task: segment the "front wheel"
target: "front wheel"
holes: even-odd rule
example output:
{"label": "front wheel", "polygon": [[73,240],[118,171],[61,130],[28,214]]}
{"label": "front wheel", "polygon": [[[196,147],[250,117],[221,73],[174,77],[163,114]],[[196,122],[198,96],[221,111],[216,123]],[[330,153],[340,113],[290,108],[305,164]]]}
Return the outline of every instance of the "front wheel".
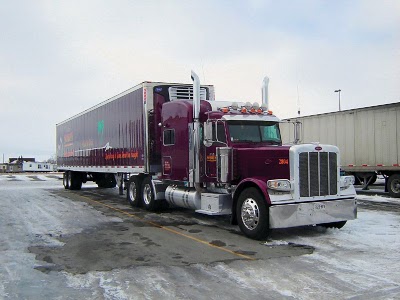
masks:
{"label": "front wheel", "polygon": [[399,198],[400,196],[400,174],[392,174],[388,179],[387,184],[387,188],[390,196],[392,197]]}
{"label": "front wheel", "polygon": [[265,239],[268,235],[270,231],[269,226],[269,214],[267,205],[264,198],[261,194],[258,189],[253,187],[245,189],[240,195],[237,204],[236,211],[238,220],[238,224],[241,230],[247,237],[258,240]]}

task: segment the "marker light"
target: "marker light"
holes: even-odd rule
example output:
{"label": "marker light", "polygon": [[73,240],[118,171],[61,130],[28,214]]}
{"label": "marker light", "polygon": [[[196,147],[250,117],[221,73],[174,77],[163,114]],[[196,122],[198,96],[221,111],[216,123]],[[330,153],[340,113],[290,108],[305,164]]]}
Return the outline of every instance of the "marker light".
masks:
{"label": "marker light", "polygon": [[267,106],[263,104],[263,106],[262,104],[260,108],[264,111],[267,111],[268,109],[268,107]]}
{"label": "marker light", "polygon": [[274,113],[270,110],[269,109],[267,113],[269,114],[267,115],[272,115]]}
{"label": "marker light", "polygon": [[237,110],[238,108],[238,103],[237,102],[233,102],[231,106],[231,107],[233,110]]}
{"label": "marker light", "polygon": [[241,113],[247,113],[247,108],[246,107],[242,107],[241,109]]}
{"label": "marker light", "polygon": [[260,105],[256,102],[253,103],[253,109],[254,107],[257,111],[258,110],[260,106],[258,106]]}
{"label": "marker light", "polygon": [[246,102],[245,105],[246,109],[249,110],[250,110],[252,106],[250,102]]}
{"label": "marker light", "polygon": [[221,111],[224,113],[228,113],[229,112],[229,108],[225,107],[221,108]]}
{"label": "marker light", "polygon": [[257,111],[258,114],[262,114],[263,112],[264,111],[260,108],[258,108]]}

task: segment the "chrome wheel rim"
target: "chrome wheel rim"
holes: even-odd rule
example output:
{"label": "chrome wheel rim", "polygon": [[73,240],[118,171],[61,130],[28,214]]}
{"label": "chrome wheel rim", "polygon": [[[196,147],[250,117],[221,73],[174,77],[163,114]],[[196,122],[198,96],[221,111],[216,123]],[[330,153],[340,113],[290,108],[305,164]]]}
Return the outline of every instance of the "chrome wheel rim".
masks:
{"label": "chrome wheel rim", "polygon": [[152,197],[152,190],[150,185],[149,184],[145,184],[144,186],[143,193],[143,200],[146,205],[149,205],[151,201]]}
{"label": "chrome wheel rim", "polygon": [[254,230],[257,226],[259,222],[259,208],[255,200],[251,198],[247,198],[243,203],[241,209],[241,218],[246,228],[250,230]]}
{"label": "chrome wheel rim", "polygon": [[129,198],[130,202],[135,202],[137,197],[136,183],[135,182],[131,182],[129,185]]}

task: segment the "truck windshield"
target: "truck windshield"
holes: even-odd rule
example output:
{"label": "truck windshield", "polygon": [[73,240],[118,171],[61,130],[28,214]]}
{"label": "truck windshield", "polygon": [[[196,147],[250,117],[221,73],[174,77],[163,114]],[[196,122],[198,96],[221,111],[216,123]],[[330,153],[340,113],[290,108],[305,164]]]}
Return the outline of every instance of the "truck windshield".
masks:
{"label": "truck windshield", "polygon": [[228,124],[231,142],[267,142],[273,144],[281,144],[281,138],[279,128],[277,123],[273,122],[268,122],[234,121],[229,121]]}

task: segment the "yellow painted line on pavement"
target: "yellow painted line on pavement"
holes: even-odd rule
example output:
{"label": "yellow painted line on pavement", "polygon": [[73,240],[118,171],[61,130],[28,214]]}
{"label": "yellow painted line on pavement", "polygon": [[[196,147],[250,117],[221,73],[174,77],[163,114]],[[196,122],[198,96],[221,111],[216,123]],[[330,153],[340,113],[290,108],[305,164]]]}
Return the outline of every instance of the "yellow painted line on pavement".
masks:
{"label": "yellow painted line on pavement", "polygon": [[243,254],[241,254],[236,252],[222,247],[211,244],[210,243],[206,241],[186,234],[170,228],[163,226],[151,221],[148,221],[136,215],[129,213],[117,208],[112,206],[90,198],[86,196],[80,195],[78,195],[90,201],[111,209],[118,212],[128,216],[136,219],[153,226],[186,238],[190,239],[199,243],[206,245],[210,247],[215,248],[220,250],[231,254],[248,260],[255,260],[257,259]]}

